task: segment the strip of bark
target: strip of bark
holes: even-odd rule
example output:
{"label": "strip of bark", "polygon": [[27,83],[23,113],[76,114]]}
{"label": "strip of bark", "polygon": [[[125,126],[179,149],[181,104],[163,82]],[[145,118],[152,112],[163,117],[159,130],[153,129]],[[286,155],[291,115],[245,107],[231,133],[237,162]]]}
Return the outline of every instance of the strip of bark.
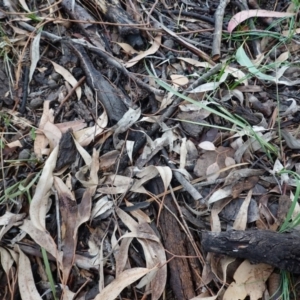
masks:
{"label": "strip of bark", "polygon": [[97,98],[98,98],[104,107],[108,115],[110,122],[117,123],[123,116],[126,113],[127,109],[123,101],[126,96],[122,97],[121,93],[117,88],[112,86],[93,65],[85,50],[83,46],[70,42],[66,42],[66,45],[68,45],[78,57],[81,63],[82,68],[85,72],[88,84],[96,93]]}
{"label": "strip of bark", "polygon": [[[93,2],[100,10],[108,20],[114,23],[125,24],[129,24],[131,25],[136,23],[131,17],[121,6],[119,0],[93,0],[87,2]],[[127,41],[134,47],[139,48],[143,47],[143,41],[139,33],[138,27],[129,26],[123,25],[118,26],[118,30],[121,36],[127,38]]]}

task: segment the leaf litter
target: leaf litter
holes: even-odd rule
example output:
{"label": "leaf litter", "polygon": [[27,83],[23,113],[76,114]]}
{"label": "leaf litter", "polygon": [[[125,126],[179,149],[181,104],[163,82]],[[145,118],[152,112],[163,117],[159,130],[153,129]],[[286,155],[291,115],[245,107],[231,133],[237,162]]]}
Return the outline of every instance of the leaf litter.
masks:
{"label": "leaf litter", "polygon": [[[268,299],[274,295],[283,299],[298,299],[300,295],[292,296],[300,272],[297,267],[298,251],[291,252],[284,239],[293,233],[294,248],[300,250],[298,227],[300,222],[298,197],[300,193],[299,152],[299,78],[298,3],[285,1],[175,1],[138,2],[78,1],[63,0],[51,2],[20,1],[20,8],[9,1],[0,6],[1,18],[0,66],[1,180],[0,252],[2,270],[1,299],[242,299]],[[263,254],[265,246],[273,249],[266,259],[251,256],[251,245],[256,244]],[[255,237],[267,231],[270,240],[257,241]],[[234,231],[241,239],[232,240]],[[209,248],[206,242],[215,243]],[[224,233],[226,242],[222,245]]]}

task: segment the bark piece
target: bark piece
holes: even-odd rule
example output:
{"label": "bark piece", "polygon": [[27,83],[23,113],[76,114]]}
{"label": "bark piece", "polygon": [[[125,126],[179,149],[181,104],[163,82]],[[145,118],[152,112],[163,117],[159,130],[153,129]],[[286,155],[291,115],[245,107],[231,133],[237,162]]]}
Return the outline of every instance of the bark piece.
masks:
{"label": "bark piece", "polygon": [[121,92],[115,87],[111,85],[93,65],[84,48],[82,45],[77,44],[70,42],[66,42],[73,50],[80,60],[82,68],[85,72],[89,86],[96,92],[96,95],[103,105],[107,113],[110,120],[114,123],[118,122],[123,116],[126,113],[127,109],[122,99]]}
{"label": "bark piece", "polygon": [[95,20],[82,6],[78,5],[75,1],[71,0],[63,0],[62,2],[62,6],[67,14],[72,17],[72,19],[76,20],[89,21],[92,23],[84,23],[86,22],[81,23],[77,23],[77,25],[82,31],[82,32],[86,37],[88,39],[96,46],[100,49],[103,50],[105,49],[105,41],[103,40],[96,24],[92,24]]}
{"label": "bark piece", "polygon": [[[164,247],[169,251],[179,256],[186,256],[191,255],[195,256],[193,249],[189,249],[191,245],[188,240],[187,236],[180,228],[178,222],[170,212],[164,207],[161,212],[159,223]],[[183,258],[177,257],[168,262],[170,281],[170,285],[176,299],[190,299],[195,297],[195,289],[193,282],[193,275],[192,258]],[[171,196],[167,195],[164,200],[164,204],[172,211],[172,213],[178,216],[177,210]],[[164,189],[157,180],[151,180],[151,187],[149,183],[149,189],[156,194],[160,194]],[[167,260],[171,259],[172,255],[167,252]],[[197,286],[196,282],[195,286]]]}
{"label": "bark piece", "polygon": [[280,269],[286,270],[293,273],[300,273],[300,240],[299,233],[295,231],[285,233],[281,233],[264,230],[251,230],[247,231],[238,231],[216,232],[202,232],[202,245],[205,251],[228,255],[228,256],[246,259],[254,263],[264,263],[269,264]]}
{"label": "bark piece", "polygon": [[[143,44],[143,41],[139,33],[139,28],[131,25],[133,25],[136,23],[129,15],[121,6],[119,0],[92,0],[98,6],[101,11],[110,22],[121,24],[118,26],[118,30],[121,36],[126,38],[128,42],[132,46],[138,48],[142,48]],[[127,26],[123,24],[127,24],[131,26]]]}

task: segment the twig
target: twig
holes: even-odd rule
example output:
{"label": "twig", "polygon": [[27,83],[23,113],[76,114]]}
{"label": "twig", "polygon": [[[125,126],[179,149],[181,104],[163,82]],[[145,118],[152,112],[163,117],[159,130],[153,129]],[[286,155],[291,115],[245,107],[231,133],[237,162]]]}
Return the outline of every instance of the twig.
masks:
{"label": "twig", "polygon": [[214,61],[218,61],[220,57],[221,49],[220,51],[221,45],[222,29],[223,25],[223,21],[226,5],[231,1],[229,0],[221,0],[219,5],[215,13],[215,27],[213,43],[212,48],[212,57]]}
{"label": "twig", "polygon": [[[53,43],[55,43],[62,40],[62,38],[58,36],[43,30],[41,32],[42,37],[46,37],[45,38]],[[18,22],[19,25],[25,29],[31,32],[37,31],[36,30],[36,28],[30,25],[25,22]]]}
{"label": "twig", "polygon": [[56,115],[57,116],[60,112],[62,108],[62,107],[66,101],[70,98],[77,88],[83,83],[86,78],[84,75],[72,88],[61,102],[57,110]]}
{"label": "twig", "polygon": [[24,69],[24,73],[23,90],[23,95],[21,105],[19,110],[22,115],[24,114],[26,110],[26,106],[28,94],[29,74],[29,69],[28,65],[25,65]]}

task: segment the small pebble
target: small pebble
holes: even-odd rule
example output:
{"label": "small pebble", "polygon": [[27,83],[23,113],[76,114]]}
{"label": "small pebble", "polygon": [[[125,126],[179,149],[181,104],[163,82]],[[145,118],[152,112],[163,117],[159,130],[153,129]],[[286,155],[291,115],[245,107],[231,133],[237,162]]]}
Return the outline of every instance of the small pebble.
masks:
{"label": "small pebble", "polygon": [[20,151],[18,158],[18,159],[22,160],[31,158],[30,157],[31,153],[29,149],[22,149],[24,150]]}
{"label": "small pebble", "polygon": [[38,97],[35,98],[30,101],[30,108],[35,109],[39,108],[43,106],[44,100],[42,98]]}
{"label": "small pebble", "polygon": [[58,85],[57,84],[53,79],[49,79],[48,84],[49,88],[54,88]]}
{"label": "small pebble", "polygon": [[174,44],[175,44],[173,40],[171,39],[166,39],[163,43],[164,46],[170,49],[173,49],[174,48]]}
{"label": "small pebble", "polygon": [[57,80],[58,82],[61,77],[61,75],[55,72],[54,71],[51,75],[51,78],[55,81],[57,82]]}

